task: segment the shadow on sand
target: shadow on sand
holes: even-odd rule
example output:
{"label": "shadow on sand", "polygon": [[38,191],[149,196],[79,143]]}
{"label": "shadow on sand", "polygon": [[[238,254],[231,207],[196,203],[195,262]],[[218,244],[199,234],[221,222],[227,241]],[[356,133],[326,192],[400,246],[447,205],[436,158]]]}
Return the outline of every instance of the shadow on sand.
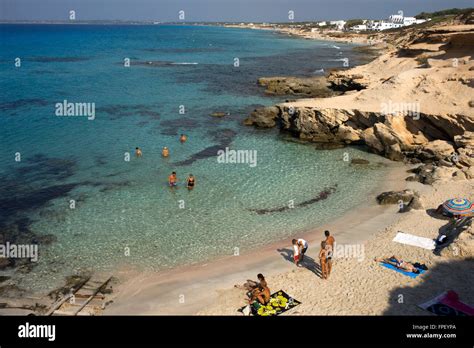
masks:
{"label": "shadow on sand", "polygon": [[446,239],[444,243],[436,246],[435,250],[433,251],[435,255],[440,256],[442,250],[448,247],[458,238],[460,234],[468,228],[472,222],[472,217],[464,217],[466,218],[454,219],[450,219],[447,224],[443,225],[439,230],[437,240],[440,236],[445,235]]}
{"label": "shadow on sand", "polygon": [[[459,295],[461,301],[471,306],[474,306],[474,296],[471,289],[470,284],[473,280],[474,258],[460,260],[450,260],[446,262],[439,263],[428,270],[423,276],[423,281],[418,281],[416,285],[412,287],[411,286],[401,285],[390,292],[388,308],[384,311],[383,315],[434,315],[418,307],[418,305],[431,299],[448,290],[455,290]],[[399,303],[400,298],[403,298],[403,303]]]}
{"label": "shadow on sand", "polygon": [[[305,255],[303,261],[300,262],[301,265],[312,272],[320,278],[322,278],[321,268],[320,266],[314,259],[307,255]],[[293,256],[293,251],[290,249],[284,248],[280,248],[282,249],[277,249],[277,250],[284,259],[292,263],[294,263]]]}

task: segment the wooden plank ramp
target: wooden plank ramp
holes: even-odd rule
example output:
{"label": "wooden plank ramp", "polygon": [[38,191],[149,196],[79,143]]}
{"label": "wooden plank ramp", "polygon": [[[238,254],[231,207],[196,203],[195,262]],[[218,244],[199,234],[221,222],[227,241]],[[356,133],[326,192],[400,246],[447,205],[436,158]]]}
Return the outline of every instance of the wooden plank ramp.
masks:
{"label": "wooden plank ramp", "polygon": [[59,301],[54,304],[47,315],[64,316],[86,316],[99,315],[105,306],[105,291],[110,285],[110,281],[112,280],[112,276],[105,278],[89,278],[86,282]]}

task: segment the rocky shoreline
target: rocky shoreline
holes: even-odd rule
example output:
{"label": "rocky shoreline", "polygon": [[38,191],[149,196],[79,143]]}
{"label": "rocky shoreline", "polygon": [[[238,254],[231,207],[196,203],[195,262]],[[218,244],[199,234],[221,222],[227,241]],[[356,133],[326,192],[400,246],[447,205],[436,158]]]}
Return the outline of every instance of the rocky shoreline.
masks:
{"label": "rocky shoreline", "polygon": [[261,78],[258,83],[267,87],[270,92],[291,95],[312,94],[319,98],[297,100],[257,109],[244,121],[245,125],[267,128],[275,127],[305,141],[322,144],[328,148],[349,145],[365,145],[373,152],[395,161],[403,161],[415,164],[423,164],[407,179],[429,184],[442,178],[461,180],[474,179],[474,102],[473,98],[474,76],[474,62],[470,59],[474,50],[474,25],[466,25],[460,21],[441,24],[423,31],[407,30],[404,35],[394,34],[387,43],[393,47],[369,64],[344,71],[333,71],[325,77],[316,79],[277,78]]}

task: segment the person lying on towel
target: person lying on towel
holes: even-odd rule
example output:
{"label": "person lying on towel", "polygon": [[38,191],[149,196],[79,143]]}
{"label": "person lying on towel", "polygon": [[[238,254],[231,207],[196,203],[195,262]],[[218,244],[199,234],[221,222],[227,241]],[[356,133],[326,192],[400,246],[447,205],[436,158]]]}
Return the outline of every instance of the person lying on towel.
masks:
{"label": "person lying on towel", "polygon": [[413,273],[418,274],[420,271],[414,265],[395,256],[391,256],[390,258],[375,258],[375,262],[380,262],[392,265],[404,271]]}

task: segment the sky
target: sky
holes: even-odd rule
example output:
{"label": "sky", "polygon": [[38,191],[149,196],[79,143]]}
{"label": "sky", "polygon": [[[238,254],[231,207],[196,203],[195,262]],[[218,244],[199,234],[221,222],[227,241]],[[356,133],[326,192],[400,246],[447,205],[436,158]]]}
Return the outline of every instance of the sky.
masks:
{"label": "sky", "polygon": [[289,11],[293,11],[295,21],[333,20],[354,18],[373,19],[382,19],[401,10],[408,16],[413,16],[423,11],[427,12],[456,7],[461,8],[474,7],[474,0],[0,0],[0,20],[69,20],[69,10],[75,10],[76,20],[152,20],[164,22],[179,22],[179,11],[184,10],[185,21],[234,21],[257,22],[284,22],[289,20]]}

